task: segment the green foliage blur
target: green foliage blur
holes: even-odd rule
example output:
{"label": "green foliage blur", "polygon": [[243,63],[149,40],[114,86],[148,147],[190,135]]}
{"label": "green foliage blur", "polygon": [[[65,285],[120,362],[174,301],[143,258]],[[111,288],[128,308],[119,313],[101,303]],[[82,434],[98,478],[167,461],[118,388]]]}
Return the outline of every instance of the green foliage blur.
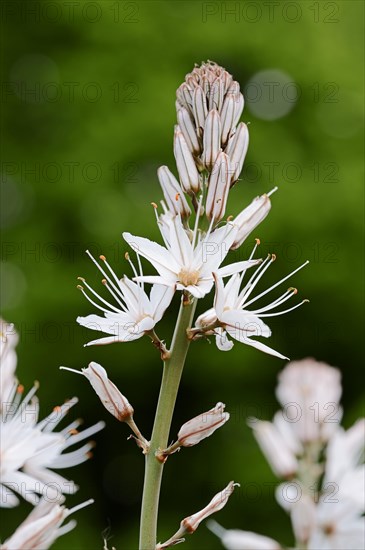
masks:
{"label": "green foliage blur", "polygon": [[[21,337],[18,349],[18,377],[27,388],[38,379],[42,416],[74,394],[81,399],[68,418],[84,417],[86,427],[103,418],[108,426],[97,436],[93,460],[62,473],[80,486],[79,493],[67,499],[69,507],[92,497],[96,503],[77,514],[78,527],[55,544],[55,550],[101,549],[103,533],[118,550],[137,549],[140,504],[145,460],[132,441],[125,441],[130,432],[106,412],[86,380],[57,368],[62,365],[79,369],[93,360],[101,363],[135,408],[135,419],[146,437],[150,435],[161,375],[159,355],[147,339],[125,344],[84,348],[83,344],[98,335],[76,325],[75,317],[95,312],[76,288],[77,276],[84,276],[94,287],[101,288],[99,274],[84,252],[88,247],[95,255],[104,253],[119,274],[131,272],[123,256],[127,248],[121,237],[122,230],[159,240],[159,234],[150,202],[162,198],[155,170],[165,163],[175,172],[172,143],[175,120],[175,90],[195,64],[210,58],[225,67],[247,92],[242,120],[250,124],[250,146],[241,180],[231,192],[228,213],[236,214],[255,197],[278,185],[270,215],[243,246],[238,258],[248,257],[255,236],[261,239],[261,253],[276,252],[277,258],[264,283],[274,282],[309,258],[311,263],[288,283],[299,288],[298,298],[310,298],[310,303],[288,315],[268,320],[274,334],[269,345],[294,359],[312,356],[342,369],[344,386],[344,423],[346,427],[361,414],[361,385],[363,322],[362,204],[363,178],[362,88],[363,78],[363,3],[356,1],[235,2],[167,1],[3,1],[1,7],[4,36],[2,78],[3,134],[2,169],[2,315],[17,326]],[[283,362],[237,343],[230,353],[219,352],[213,343],[201,342],[192,344],[182,382],[171,434],[172,439],[183,422],[223,400],[232,419],[209,439],[170,458],[165,469],[160,511],[159,540],[165,540],[176,530],[182,518],[200,509],[232,479],[242,484],[216,519],[226,527],[257,531],[289,545],[293,542],[288,518],[274,500],[275,479],[245,423],[248,416],[270,419],[277,409],[274,387]],[[185,544],[186,549],[219,549],[221,543],[203,525]],[[1,536],[3,541],[30,509],[26,504],[3,513]],[[178,305],[177,296],[157,332],[170,343]],[[271,85],[263,71],[275,71],[278,85]],[[211,296],[198,308],[210,307]]]}

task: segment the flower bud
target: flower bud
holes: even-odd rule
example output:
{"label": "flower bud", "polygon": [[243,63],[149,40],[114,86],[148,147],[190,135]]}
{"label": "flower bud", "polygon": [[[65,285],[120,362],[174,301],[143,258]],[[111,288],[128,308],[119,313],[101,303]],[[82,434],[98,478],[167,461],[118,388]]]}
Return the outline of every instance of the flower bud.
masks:
{"label": "flower bud", "polygon": [[221,125],[219,113],[215,110],[211,110],[208,115],[206,119],[204,130],[203,143],[203,161],[208,170],[211,170],[221,150]]}
{"label": "flower bud", "polygon": [[224,403],[218,402],[215,407],[185,423],[181,428],[178,434],[178,442],[179,446],[188,447],[193,446],[209,436],[217,429],[228,421],[230,414],[224,411],[225,407]]}
{"label": "flower bud", "polygon": [[248,127],[244,123],[240,123],[237,128],[235,133],[229,140],[225,152],[230,158],[230,162],[232,169],[231,185],[233,185],[237,180],[242,170],[244,160],[247,152],[249,141]]}
{"label": "flower bud", "polygon": [[262,451],[270,465],[273,471],[278,477],[289,478],[295,474],[298,468],[298,463],[294,453],[290,448],[282,434],[278,428],[274,423],[267,421],[261,421],[254,419],[249,422],[249,424],[253,431],[255,437]]}
{"label": "flower bud", "polygon": [[192,104],[193,110],[196,126],[200,136],[201,136],[205,126],[205,122],[208,112],[206,100],[206,97],[202,88],[199,86],[195,88],[193,95],[193,99]]}
{"label": "flower bud", "polygon": [[206,203],[206,214],[209,219],[213,218],[216,223],[224,217],[229,192],[230,186],[230,168],[229,157],[224,153],[220,153],[217,158],[210,176],[209,181]]}
{"label": "flower bud", "polygon": [[163,166],[158,169],[158,177],[169,211],[175,214],[179,214],[183,217],[190,217],[191,212],[180,185],[167,166]]}
{"label": "flower bud", "polygon": [[184,519],[181,523],[181,527],[185,529],[189,533],[193,533],[197,528],[202,521],[214,513],[222,509],[226,504],[230,496],[233,492],[235,486],[240,485],[231,481],[224,490],[216,494],[207,506],[200,511]]}
{"label": "flower bud", "polygon": [[182,107],[177,113],[178,121],[181,131],[190,150],[194,154],[200,154],[200,147],[196,132],[195,127],[192,121],[189,113],[186,109]]}
{"label": "flower bud", "polygon": [[231,96],[227,96],[225,100],[222,108],[221,117],[222,126],[221,141],[223,147],[225,146],[227,141],[231,134],[231,133],[234,128],[235,112],[235,98]]}
{"label": "flower bud", "polygon": [[265,194],[260,197],[256,197],[251,203],[250,205],[243,210],[236,217],[233,222],[239,228],[234,242],[231,247],[232,250],[239,248],[244,241],[253,230],[264,220],[271,208],[271,202],[268,195]]}
{"label": "flower bud", "polygon": [[220,112],[223,104],[225,89],[224,82],[221,78],[217,78],[210,87],[209,92],[209,110],[215,109]]}
{"label": "flower bud", "polygon": [[109,379],[105,370],[102,366],[92,361],[87,368],[82,370],[82,374],[87,378],[106,409],[120,421],[127,421],[134,415],[134,410],[127,399]]}
{"label": "flower bud", "polygon": [[177,127],[176,125],[174,139],[174,153],[181,183],[185,192],[190,193],[192,192],[197,193],[200,187],[200,178],[192,154],[178,125]]}

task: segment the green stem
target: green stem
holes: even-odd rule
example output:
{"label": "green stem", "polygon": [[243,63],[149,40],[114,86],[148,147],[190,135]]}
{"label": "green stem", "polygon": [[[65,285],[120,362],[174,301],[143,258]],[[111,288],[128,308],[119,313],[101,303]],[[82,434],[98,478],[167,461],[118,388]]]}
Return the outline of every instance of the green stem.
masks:
{"label": "green stem", "polygon": [[156,451],[167,448],[171,423],[181,377],[190,342],[187,336],[187,331],[191,326],[197,300],[193,299],[186,304],[183,296],[172,342],[169,358],[165,361],[159,397],[150,445],[150,450],[146,457],[146,464],[142,502],[140,530],[140,537],[139,550],[155,550],[156,544],[156,538],[159,497],[164,464],[157,459],[155,455]]}

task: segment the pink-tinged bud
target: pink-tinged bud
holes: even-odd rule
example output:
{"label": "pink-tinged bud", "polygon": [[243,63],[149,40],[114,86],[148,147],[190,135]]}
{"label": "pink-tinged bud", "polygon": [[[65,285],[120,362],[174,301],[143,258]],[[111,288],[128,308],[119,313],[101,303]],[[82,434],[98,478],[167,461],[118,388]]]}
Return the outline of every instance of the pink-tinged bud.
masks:
{"label": "pink-tinged bud", "polygon": [[158,177],[169,211],[175,214],[179,214],[183,217],[190,217],[191,212],[180,185],[167,166],[163,166],[158,169]]}
{"label": "pink-tinged bud", "polygon": [[201,136],[205,126],[205,121],[208,114],[208,110],[207,106],[206,97],[204,91],[199,85],[194,91],[192,104],[193,110],[196,126],[199,131]]}
{"label": "pink-tinged bud", "polygon": [[92,361],[87,368],[82,370],[82,374],[87,378],[106,409],[120,421],[122,422],[130,420],[134,413],[134,409],[130,404],[127,399],[109,379],[105,370],[102,366]]}
{"label": "pink-tinged bud", "polygon": [[177,98],[180,104],[190,111],[192,111],[192,107],[193,89],[185,83],[184,83],[178,88],[177,93]]}
{"label": "pink-tinged bud", "polygon": [[227,96],[232,96],[235,101],[235,114],[233,123],[234,127],[237,125],[242,113],[244,106],[244,99],[242,94],[240,91],[240,87],[238,82],[234,81],[233,81],[230,86],[227,92]]}
{"label": "pink-tinged bud", "polygon": [[174,153],[182,187],[187,194],[192,192],[197,193],[200,188],[200,177],[191,152],[181,131],[179,126],[176,125],[174,137]]}
{"label": "pink-tinged bud", "polygon": [[227,141],[230,136],[232,131],[235,127],[234,123],[235,117],[235,98],[231,96],[227,96],[224,102],[223,107],[221,113],[222,130],[221,135],[221,142],[223,147],[225,146]]}
{"label": "pink-tinged bud", "polygon": [[181,524],[181,528],[183,528],[189,533],[193,533],[197,528],[202,521],[211,515],[220,510],[226,505],[231,494],[233,493],[235,486],[240,485],[231,481],[224,490],[215,495],[209,504],[204,508],[200,511],[182,520]]}
{"label": "pink-tinged bud", "polygon": [[211,110],[208,115],[206,119],[204,130],[203,143],[203,161],[208,170],[211,170],[221,150],[221,123],[219,114],[217,110]]}
{"label": "pink-tinged bud", "polygon": [[239,248],[244,241],[253,230],[264,220],[271,208],[271,202],[268,195],[265,194],[260,197],[256,197],[249,206],[244,209],[233,221],[234,225],[238,226],[238,231],[234,242],[230,249],[234,250]]}
{"label": "pink-tinged bud", "polygon": [[193,446],[209,436],[217,429],[223,425],[228,421],[230,414],[224,411],[225,405],[219,401],[216,406],[207,412],[203,413],[187,422],[182,426],[178,434],[178,442],[179,446],[188,447]]}
{"label": "pink-tinged bud", "polygon": [[255,419],[250,421],[250,425],[253,430],[254,435],[262,451],[270,465],[273,471],[278,477],[291,478],[296,472],[298,468],[298,463],[296,457],[289,444],[288,445],[278,424],[266,421],[260,421]]}
{"label": "pink-tinged bud", "polygon": [[216,223],[224,217],[230,186],[230,164],[229,157],[224,153],[220,153],[217,158],[210,176],[209,181],[206,203],[206,214],[209,219],[213,218]]}
{"label": "pink-tinged bud", "polygon": [[189,113],[185,108],[180,108],[177,113],[178,121],[181,131],[190,150],[194,154],[200,154],[200,147],[196,132],[195,126],[193,123]]}
{"label": "pink-tinged bud", "polygon": [[231,185],[233,185],[237,180],[242,170],[243,165],[245,157],[247,152],[249,141],[249,135],[247,125],[240,122],[235,133],[229,140],[225,152],[230,158],[230,162],[232,170]]}
{"label": "pink-tinged bud", "polygon": [[218,111],[220,111],[222,107],[224,99],[225,88],[223,79],[217,78],[210,87],[209,92],[209,110],[215,109]]}

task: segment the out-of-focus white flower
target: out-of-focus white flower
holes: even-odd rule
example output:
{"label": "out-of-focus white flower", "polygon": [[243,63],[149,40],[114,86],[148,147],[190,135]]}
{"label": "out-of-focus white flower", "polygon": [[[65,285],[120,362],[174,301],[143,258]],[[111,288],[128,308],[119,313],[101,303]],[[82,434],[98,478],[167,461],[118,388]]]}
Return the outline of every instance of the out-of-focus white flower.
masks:
{"label": "out-of-focus white flower", "polygon": [[13,324],[8,323],[0,318],[0,400],[2,404],[7,402],[10,398],[11,393],[16,382],[15,373],[17,361],[17,357],[15,349],[18,342],[18,335]]}
{"label": "out-of-focus white flower", "polygon": [[276,390],[277,398],[282,405],[288,420],[302,442],[315,441],[327,441],[337,429],[342,416],[342,410],[338,404],[342,393],[340,371],[324,363],[318,362],[313,359],[303,359],[305,360],[292,362],[279,374],[279,383]]}
{"label": "out-of-focus white flower", "polygon": [[281,546],[274,540],[268,537],[257,534],[253,532],[234,529],[225,529],[214,520],[210,520],[206,523],[208,528],[221,539],[223,546],[229,550],[280,550]]}
{"label": "out-of-focus white flower", "polygon": [[184,424],[180,429],[178,435],[178,442],[179,446],[189,447],[195,445],[212,434],[217,429],[222,426],[228,421],[230,416],[228,412],[224,412],[225,406],[223,403],[219,402],[216,406],[208,411],[197,416]]}
{"label": "out-of-focus white flower", "polygon": [[38,400],[35,396],[37,385],[21,400],[21,394],[24,389],[20,386],[17,391],[15,387],[11,400],[7,402],[3,408],[0,420],[1,439],[0,494],[0,507],[14,507],[20,502],[14,493],[20,494],[25,500],[37,505],[39,498],[39,494],[55,502],[63,493],[67,494],[74,493],[78,487],[72,482],[52,471],[51,468],[65,468],[77,465],[87,460],[90,456],[90,451],[94,444],[90,441],[72,452],[64,453],[69,447],[93,435],[104,427],[104,423],[100,422],[82,432],[76,431],[81,421],[75,421],[58,433],[52,432],[71,407],[77,403],[78,399],[74,398],[63,405],[55,408],[51,414],[42,420],[38,422],[39,408]]}
{"label": "out-of-focus white flower", "polygon": [[158,272],[159,276],[136,276],[135,280],[175,287],[179,290],[186,290],[197,298],[201,298],[209,292],[213,285],[213,272],[217,272],[221,276],[227,276],[257,264],[257,260],[242,261],[220,268],[219,267],[225,258],[235,238],[237,227],[229,223],[213,231],[210,230],[202,237],[196,224],[191,240],[187,234],[179,216],[166,217],[162,229],[159,223],[161,234],[165,242],[164,247],[148,239],[132,235],[128,233],[123,233],[124,238],[135,252],[148,260]]}
{"label": "out-of-focus white flower", "polygon": [[307,550],[342,550],[346,549],[357,550],[364,550],[365,540],[365,519],[360,511],[354,507],[353,502],[343,499],[336,502],[326,500],[326,498],[321,500],[316,508],[316,523],[308,542]]}
{"label": "out-of-focus white flower", "polygon": [[24,521],[8,539],[4,543],[0,545],[0,550],[47,550],[54,543],[56,539],[72,530],[76,525],[76,521],[72,520],[63,526],[62,524],[64,520],[77,511],[93,502],[93,500],[87,501],[79,505],[69,509],[62,505],[53,503],[43,499],[41,500]]}
{"label": "out-of-focus white flower", "polygon": [[[86,251],[104,277],[102,281],[114,300],[114,304],[110,303],[97,293],[83,278],[79,278],[83,284],[78,286],[86,298],[97,308],[103,312],[104,316],[92,314],[85,317],[78,317],[77,322],[81,325],[90,329],[107,333],[109,336],[88,342],[85,346],[94,345],[100,345],[118,342],[127,342],[140,338],[147,332],[151,331],[160,320],[171,302],[175,289],[172,284],[168,287],[160,284],[153,285],[149,297],[145,292],[143,284],[132,281],[126,276],[119,280],[104,256],[100,256],[101,261],[105,264],[107,271],[100,266],[88,251]],[[99,300],[98,304],[86,293],[84,286]]]}
{"label": "out-of-focus white flower", "polygon": [[[241,291],[241,286],[246,270],[244,269],[241,274],[235,273],[229,280],[225,286],[219,273],[214,274],[216,287],[214,307],[198,317],[196,324],[197,328],[216,334],[216,344],[220,350],[225,351],[231,349],[232,345],[227,338],[227,334],[238,341],[285,360],[286,357],[252,337],[259,336],[267,338],[271,336],[271,330],[262,320],[262,318],[281,315],[295,309],[308,300],[305,300],[288,309],[277,312],[271,312],[297,293],[296,288],[290,288],[283,294],[268,305],[251,310],[247,309],[252,304],[281,284],[309,263],[307,261],[288,275],[254,298],[249,298],[258,282],[275,259],[275,256],[269,256],[261,263]],[[249,261],[251,261],[257,246],[256,244]],[[216,326],[221,327],[220,331],[216,332]],[[215,316],[215,324],[210,326]]]}
{"label": "out-of-focus white flower", "polygon": [[365,419],[361,418],[350,429],[346,430],[339,426],[331,438],[326,449],[326,473],[325,482],[340,482],[345,474],[350,470],[355,470],[360,463],[364,455],[365,437]]}
{"label": "out-of-focus white flower", "polygon": [[275,474],[279,477],[290,478],[297,472],[298,466],[295,450],[299,450],[294,439],[286,436],[290,435],[283,431],[283,426],[285,429],[285,420],[283,420],[281,415],[276,415],[273,422],[250,419],[249,424],[260,447]]}

